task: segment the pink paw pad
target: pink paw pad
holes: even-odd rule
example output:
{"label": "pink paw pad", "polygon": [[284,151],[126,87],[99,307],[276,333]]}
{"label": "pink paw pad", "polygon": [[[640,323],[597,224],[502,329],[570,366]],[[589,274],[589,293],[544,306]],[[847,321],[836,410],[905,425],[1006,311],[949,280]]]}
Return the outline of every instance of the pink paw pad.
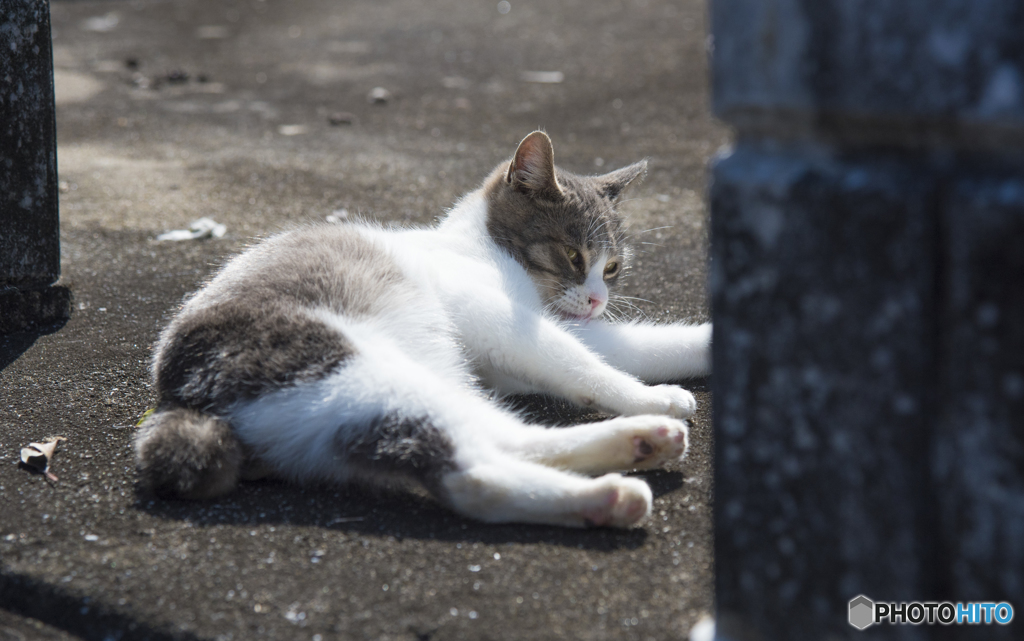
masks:
{"label": "pink paw pad", "polygon": [[687,448],[687,436],[686,425],[682,422],[673,421],[669,424],[656,424],[636,433],[632,438],[632,446],[633,464],[639,467],[650,468],[657,467],[667,462],[678,459],[683,456]]}
{"label": "pink paw pad", "polygon": [[629,523],[634,523],[642,518],[646,514],[648,506],[645,500],[641,497],[631,497],[624,501],[617,511],[619,514],[620,520]]}
{"label": "pink paw pad", "polygon": [[653,454],[655,450],[653,446],[640,436],[633,437],[634,455],[634,462],[640,462],[647,459]]}
{"label": "pink paw pad", "polygon": [[619,493],[618,489],[611,489],[604,498],[601,505],[592,509],[582,511],[582,515],[587,526],[596,527],[605,525],[609,522],[612,513],[611,510],[619,498]]}

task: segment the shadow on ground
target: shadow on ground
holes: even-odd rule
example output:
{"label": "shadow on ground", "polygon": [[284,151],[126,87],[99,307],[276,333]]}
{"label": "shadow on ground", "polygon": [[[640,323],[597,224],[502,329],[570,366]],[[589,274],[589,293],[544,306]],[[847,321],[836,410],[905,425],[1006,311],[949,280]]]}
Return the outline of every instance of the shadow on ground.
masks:
{"label": "shadow on ground", "polygon": [[19,358],[23,354],[32,347],[39,338],[58,332],[63,328],[67,320],[58,323],[25,331],[0,336],[0,373]]}

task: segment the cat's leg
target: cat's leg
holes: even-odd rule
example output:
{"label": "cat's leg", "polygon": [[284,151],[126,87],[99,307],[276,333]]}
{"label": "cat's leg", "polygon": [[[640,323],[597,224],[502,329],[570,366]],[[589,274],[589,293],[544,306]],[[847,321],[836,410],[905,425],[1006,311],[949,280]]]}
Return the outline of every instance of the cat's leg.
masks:
{"label": "cat's leg", "polygon": [[237,407],[230,416],[240,440],[280,475],[297,480],[324,480],[387,483],[397,480],[417,480],[441,502],[460,514],[490,522],[524,522],[581,527],[589,524],[628,528],[650,512],[651,492],[643,481],[613,474],[594,479],[547,467],[501,450],[495,442],[496,434],[528,429],[517,417],[494,404],[436,362],[427,365],[413,358],[382,333],[354,322],[343,328],[355,351],[340,368],[322,379],[296,385]]}
{"label": "cat's leg", "polygon": [[[381,364],[352,362],[340,376],[348,377],[343,393],[334,395],[299,393],[275,409],[263,406],[236,416],[242,438],[251,443],[257,431],[261,454],[284,476],[304,480],[322,479],[377,484],[411,479],[422,484],[438,501],[462,515],[488,522],[523,522],[575,527],[589,526],[630,527],[650,514],[652,492],[642,480],[609,474],[593,480],[506,453],[494,444],[494,435],[529,428],[488,400],[439,378],[429,379],[429,371],[409,361],[401,367],[420,380],[414,385],[404,385],[402,380],[374,378]],[[287,416],[300,423],[282,431]],[[303,416],[301,405],[321,407]]]}
{"label": "cat's leg", "polygon": [[489,455],[443,475],[437,497],[458,513],[488,522],[510,522],[533,523],[574,527],[599,526],[630,527],[649,515],[652,503],[651,489],[640,479],[608,474],[595,479],[582,477],[536,463],[493,452]]}
{"label": "cat's leg", "polygon": [[696,408],[696,401],[690,392],[673,385],[647,386],[635,377],[608,364],[560,324],[544,316],[521,309],[519,314],[506,315],[516,322],[506,321],[502,327],[488,327],[485,331],[471,325],[462,328],[463,339],[469,347],[488,382],[500,393],[518,393],[530,391],[560,396],[584,407],[591,407],[616,415],[662,414],[682,418],[692,415]]}
{"label": "cat's leg", "polygon": [[697,325],[637,323],[613,324],[599,319],[585,323],[577,323],[570,326],[569,331],[611,366],[635,376],[648,383],[663,383],[711,374],[711,351],[712,325],[708,323]]}
{"label": "cat's leg", "polygon": [[565,428],[545,428],[529,426],[518,430],[507,430],[496,436],[502,449],[531,461],[558,468],[593,475],[616,471],[656,469],[684,457],[688,448],[688,430],[686,422],[662,416],[648,416],[623,417]]}

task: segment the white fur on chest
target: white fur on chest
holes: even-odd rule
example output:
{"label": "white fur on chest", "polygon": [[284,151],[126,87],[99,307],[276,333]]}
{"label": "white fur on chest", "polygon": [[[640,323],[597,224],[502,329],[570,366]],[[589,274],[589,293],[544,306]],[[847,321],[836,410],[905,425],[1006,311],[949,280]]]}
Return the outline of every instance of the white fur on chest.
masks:
{"label": "white fur on chest", "polygon": [[387,249],[404,274],[431,303],[421,312],[434,316],[432,325],[445,325],[451,331],[470,367],[486,386],[493,387],[503,378],[493,366],[504,362],[508,335],[525,333],[542,313],[542,303],[536,289],[524,268],[493,242],[486,229],[486,203],[476,194],[465,198],[438,228],[400,231],[372,231]]}

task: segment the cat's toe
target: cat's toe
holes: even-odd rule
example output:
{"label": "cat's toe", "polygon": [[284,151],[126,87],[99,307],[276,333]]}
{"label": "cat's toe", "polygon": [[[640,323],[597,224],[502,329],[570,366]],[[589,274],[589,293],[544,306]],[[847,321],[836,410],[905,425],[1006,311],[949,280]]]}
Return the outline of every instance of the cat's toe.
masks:
{"label": "cat's toe", "polygon": [[655,419],[650,426],[634,434],[632,438],[634,465],[635,469],[651,469],[663,466],[666,463],[680,459],[684,456],[688,448],[688,430],[686,422],[660,417],[651,417]]}
{"label": "cat's toe", "polygon": [[651,398],[649,404],[649,411],[643,413],[667,415],[676,418],[688,418],[694,414],[698,405],[693,394],[683,388],[672,385],[658,385],[648,388]]}
{"label": "cat's toe", "polygon": [[692,416],[695,412],[697,408],[697,403],[693,394],[686,390],[678,387],[673,390],[670,409],[666,414],[679,418],[686,418]]}
{"label": "cat's toe", "polygon": [[647,484],[639,479],[623,477],[617,474],[610,474],[595,480],[599,487],[592,497],[593,502],[580,513],[587,525],[596,526],[629,528],[650,515],[653,498],[651,491]]}

